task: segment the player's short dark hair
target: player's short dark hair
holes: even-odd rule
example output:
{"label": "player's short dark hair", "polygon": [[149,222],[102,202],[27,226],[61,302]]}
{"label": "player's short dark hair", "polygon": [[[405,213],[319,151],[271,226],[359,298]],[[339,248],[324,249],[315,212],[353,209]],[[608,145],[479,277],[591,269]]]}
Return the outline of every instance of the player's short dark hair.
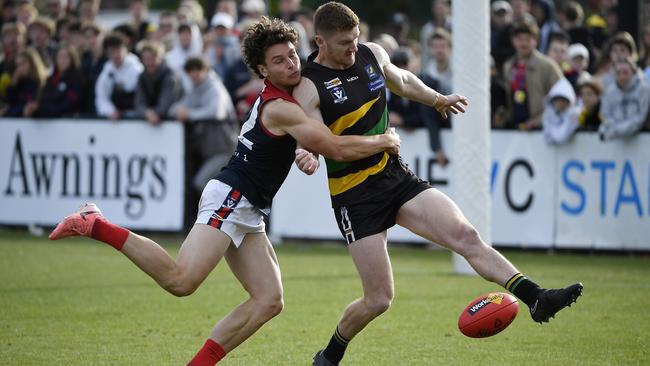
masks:
{"label": "player's short dark hair", "polygon": [[106,36],[103,42],[103,48],[105,51],[109,49],[114,48],[126,47],[127,43],[127,40],[126,40],[124,35],[119,32],[112,32]]}
{"label": "player's short dark hair", "polygon": [[199,71],[208,70],[209,66],[205,59],[201,57],[191,57],[186,60],[186,61],[184,65],[184,70],[188,73],[192,71]]}
{"label": "player's short dark hair", "polygon": [[298,39],[296,31],[286,23],[279,19],[273,19],[263,16],[260,21],[254,24],[247,29],[242,43],[242,51],[244,61],[249,68],[257,74],[260,78],[264,78],[256,66],[265,64],[265,53],[268,48],[276,44],[289,42],[295,45]]}
{"label": "player's short dark hair", "polygon": [[513,24],[511,31],[511,37],[514,37],[520,34],[527,34],[532,36],[538,40],[539,34],[539,29],[537,25],[532,21],[518,21]]}
{"label": "player's short dark hair", "polygon": [[347,6],[338,2],[331,1],[318,7],[314,16],[314,27],[317,34],[325,35],[340,31],[348,31],[359,25],[359,17]]}

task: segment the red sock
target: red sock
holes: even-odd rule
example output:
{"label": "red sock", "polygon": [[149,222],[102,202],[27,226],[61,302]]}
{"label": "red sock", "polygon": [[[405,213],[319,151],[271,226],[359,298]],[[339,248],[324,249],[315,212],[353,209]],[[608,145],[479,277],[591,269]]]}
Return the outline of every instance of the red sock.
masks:
{"label": "red sock", "polygon": [[216,342],[208,338],[203,346],[194,357],[186,366],[213,366],[226,356],[226,351]]}
{"label": "red sock", "polygon": [[98,217],[95,222],[92,229],[91,238],[104,242],[112,246],[119,251],[123,246],[129,235],[129,231],[121,227],[111,223],[105,219]]}

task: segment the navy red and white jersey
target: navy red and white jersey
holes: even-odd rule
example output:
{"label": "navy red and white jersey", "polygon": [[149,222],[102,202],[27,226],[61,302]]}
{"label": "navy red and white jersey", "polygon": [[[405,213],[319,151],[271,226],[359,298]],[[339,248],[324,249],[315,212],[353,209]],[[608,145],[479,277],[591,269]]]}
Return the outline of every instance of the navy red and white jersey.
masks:
{"label": "navy red and white jersey", "polygon": [[273,198],[286,178],[289,172],[295,157],[296,141],[292,136],[288,135],[277,136],[266,129],[261,120],[262,110],[266,103],[272,100],[281,99],[297,104],[294,98],[265,79],[264,87],[250,111],[239,135],[236,149],[228,164],[215,178],[238,190],[254,205],[262,210],[270,208]]}

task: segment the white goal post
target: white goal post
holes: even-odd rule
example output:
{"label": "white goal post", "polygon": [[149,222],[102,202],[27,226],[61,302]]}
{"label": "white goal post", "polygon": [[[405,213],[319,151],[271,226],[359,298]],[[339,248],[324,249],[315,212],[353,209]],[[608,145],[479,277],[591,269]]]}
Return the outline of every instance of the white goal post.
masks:
{"label": "white goal post", "polygon": [[[489,58],[490,48],[489,1],[463,0],[452,0],[452,36],[453,50],[452,59],[454,92],[469,97],[469,108],[465,114],[452,117],[452,146],[450,157],[450,165],[454,188],[453,196],[456,203],[487,243],[491,243],[491,204],[489,188],[490,155],[490,89]],[[464,258],[454,252],[453,257],[454,272],[460,274],[476,274]]]}

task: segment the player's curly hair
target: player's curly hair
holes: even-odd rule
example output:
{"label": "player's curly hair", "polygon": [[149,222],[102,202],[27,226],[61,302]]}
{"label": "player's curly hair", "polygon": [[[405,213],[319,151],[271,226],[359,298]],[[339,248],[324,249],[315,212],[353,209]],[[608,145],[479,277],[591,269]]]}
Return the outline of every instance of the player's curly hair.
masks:
{"label": "player's curly hair", "polygon": [[273,19],[263,16],[260,21],[248,28],[242,43],[242,51],[244,61],[249,68],[257,74],[260,78],[264,78],[257,66],[265,64],[265,51],[270,47],[276,44],[290,42],[296,46],[298,38],[297,33],[293,28],[283,21],[279,19]]}

